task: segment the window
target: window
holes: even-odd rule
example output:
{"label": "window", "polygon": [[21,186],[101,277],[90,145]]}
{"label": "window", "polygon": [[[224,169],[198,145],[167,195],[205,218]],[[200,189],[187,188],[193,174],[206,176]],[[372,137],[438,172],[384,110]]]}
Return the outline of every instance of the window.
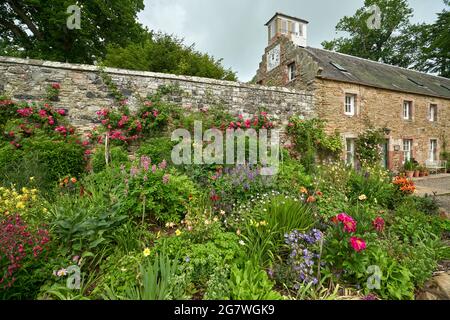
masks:
{"label": "window", "polygon": [[289,81],[291,81],[295,79],[296,77],[296,64],[294,63],[292,63],[288,65],[288,77]]}
{"label": "window", "polygon": [[437,157],[437,151],[438,143],[436,139],[431,139],[430,142],[430,149],[429,160],[434,161],[438,160]]}
{"label": "window", "polygon": [[298,36],[303,36],[303,24],[301,23],[296,23],[295,26],[295,32],[296,32]]}
{"label": "window", "polygon": [[406,120],[412,120],[412,102],[410,101],[404,101],[403,106],[403,119]]}
{"label": "window", "polygon": [[404,161],[411,161],[412,157],[412,148],[413,140],[409,139],[405,139],[404,141],[403,139],[403,145]]}
{"label": "window", "polygon": [[288,21],[286,20],[282,20],[282,28],[281,33],[284,34],[288,34]]}
{"label": "window", "polygon": [[334,66],[337,69],[343,72],[348,72],[347,69],[344,68],[344,67],[337,63],[332,61],[332,62],[329,63]]}
{"label": "window", "polygon": [[270,31],[270,38],[271,40],[274,36],[275,38],[276,33],[277,33],[275,29],[275,20],[271,22],[270,25],[269,29]]}
{"label": "window", "polygon": [[355,139],[349,138],[347,138],[346,141],[346,164],[354,167],[355,163]]}
{"label": "window", "polygon": [[437,115],[438,111],[437,109],[437,105],[433,104],[430,105],[429,114],[429,120],[432,122],[437,122]]}
{"label": "window", "polygon": [[355,111],[355,107],[356,95],[352,94],[346,94],[345,99],[345,114],[350,116],[354,116],[356,112]]}

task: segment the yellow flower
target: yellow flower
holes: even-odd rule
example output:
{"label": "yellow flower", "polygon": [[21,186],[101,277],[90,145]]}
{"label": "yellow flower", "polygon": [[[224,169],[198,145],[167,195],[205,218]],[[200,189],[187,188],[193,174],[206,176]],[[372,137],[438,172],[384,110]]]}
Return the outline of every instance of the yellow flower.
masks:
{"label": "yellow flower", "polygon": [[157,239],[159,239],[161,235],[161,231],[158,231],[157,236],[156,234]]}
{"label": "yellow flower", "polygon": [[35,178],[34,177],[30,177],[29,179],[30,181],[34,181]]}
{"label": "yellow flower", "polygon": [[150,249],[149,248],[145,248],[143,252],[144,256],[147,257],[150,255]]}
{"label": "yellow flower", "polygon": [[43,212],[46,213],[48,212],[48,209],[47,208],[43,208]]}
{"label": "yellow flower", "polygon": [[367,200],[367,196],[363,194],[364,195],[361,195],[357,198],[361,201]]}
{"label": "yellow flower", "polygon": [[24,209],[25,208],[25,204],[22,202],[18,202],[16,206],[17,209]]}
{"label": "yellow flower", "polygon": [[175,232],[176,236],[180,236],[182,233],[178,228]]}
{"label": "yellow flower", "polygon": [[266,226],[267,224],[267,222],[263,220],[263,221],[260,222],[261,227],[262,226]]}

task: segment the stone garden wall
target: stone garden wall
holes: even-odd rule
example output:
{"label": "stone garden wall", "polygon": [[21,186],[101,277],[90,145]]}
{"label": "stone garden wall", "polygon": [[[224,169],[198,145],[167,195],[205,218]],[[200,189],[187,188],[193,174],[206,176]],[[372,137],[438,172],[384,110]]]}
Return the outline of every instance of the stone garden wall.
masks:
{"label": "stone garden wall", "polygon": [[[260,107],[265,107],[279,122],[286,123],[291,114],[301,114],[307,118],[315,117],[313,96],[311,92],[278,87],[267,87],[242,83],[176,75],[106,68],[105,72],[110,76],[116,86],[128,99],[129,103],[132,108],[137,106],[139,101],[149,95],[154,93],[162,86],[173,86],[178,89],[167,95],[166,99],[187,108],[200,108],[216,105],[222,106],[234,114],[242,113],[246,115],[253,114]],[[113,96],[101,77],[98,67],[89,65],[81,65],[6,57],[0,57],[0,94],[4,94],[15,100],[35,100],[45,97],[47,87],[53,83],[60,83],[61,87],[58,101],[53,104],[57,107],[68,110],[69,118],[73,125],[82,129],[90,127],[96,123],[96,111],[106,106],[111,105],[114,100]]]}

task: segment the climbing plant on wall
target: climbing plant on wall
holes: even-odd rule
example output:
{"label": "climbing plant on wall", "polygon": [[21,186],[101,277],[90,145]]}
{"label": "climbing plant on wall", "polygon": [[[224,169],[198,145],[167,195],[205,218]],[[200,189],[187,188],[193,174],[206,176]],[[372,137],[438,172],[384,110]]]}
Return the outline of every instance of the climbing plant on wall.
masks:
{"label": "climbing plant on wall", "polygon": [[380,163],[382,156],[382,150],[381,146],[385,140],[385,133],[383,129],[369,128],[357,138],[356,143],[356,155],[358,159],[361,163],[366,163],[370,165],[374,165]]}

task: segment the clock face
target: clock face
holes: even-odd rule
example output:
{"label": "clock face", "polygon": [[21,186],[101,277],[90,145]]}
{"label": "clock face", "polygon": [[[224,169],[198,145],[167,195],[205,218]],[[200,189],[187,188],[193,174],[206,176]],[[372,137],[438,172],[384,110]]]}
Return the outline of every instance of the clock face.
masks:
{"label": "clock face", "polygon": [[267,57],[267,71],[270,71],[280,65],[280,45],[278,45],[268,52]]}

